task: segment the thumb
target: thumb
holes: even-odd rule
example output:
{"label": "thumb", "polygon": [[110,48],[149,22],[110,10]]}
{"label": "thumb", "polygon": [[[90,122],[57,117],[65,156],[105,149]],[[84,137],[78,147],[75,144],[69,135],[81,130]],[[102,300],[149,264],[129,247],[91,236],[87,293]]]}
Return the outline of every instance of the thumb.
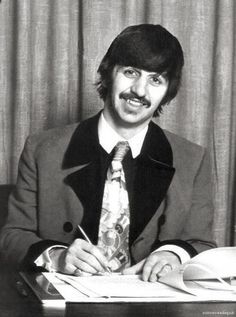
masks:
{"label": "thumb", "polygon": [[123,270],[122,273],[122,274],[127,275],[132,275],[141,273],[143,267],[146,259],[143,260],[132,266]]}

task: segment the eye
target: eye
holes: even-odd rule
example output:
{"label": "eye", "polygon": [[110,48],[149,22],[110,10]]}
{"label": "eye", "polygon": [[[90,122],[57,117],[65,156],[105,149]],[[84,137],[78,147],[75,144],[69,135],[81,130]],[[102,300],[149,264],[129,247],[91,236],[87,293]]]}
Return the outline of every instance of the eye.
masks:
{"label": "eye", "polygon": [[125,68],[123,71],[124,75],[129,78],[134,78],[138,76],[138,73],[135,69],[131,68]]}
{"label": "eye", "polygon": [[160,75],[156,74],[158,75],[154,75],[150,77],[150,81],[151,85],[155,86],[164,85],[168,83],[167,79],[164,76]]}
{"label": "eye", "polygon": [[161,84],[162,82],[162,81],[160,77],[161,76],[152,76],[150,79],[152,85],[157,86]]}

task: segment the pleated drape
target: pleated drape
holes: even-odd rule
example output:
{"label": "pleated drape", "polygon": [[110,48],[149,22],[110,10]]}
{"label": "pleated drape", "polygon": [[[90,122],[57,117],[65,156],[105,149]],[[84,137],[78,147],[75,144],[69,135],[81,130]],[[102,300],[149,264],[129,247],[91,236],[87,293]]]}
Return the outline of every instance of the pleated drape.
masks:
{"label": "pleated drape", "polygon": [[236,80],[235,76],[236,26],[236,5],[234,0],[83,0],[1,0],[0,5],[0,183],[14,183],[16,179],[18,160],[27,135],[87,118],[102,108],[102,103],[97,94],[94,84],[97,78],[96,70],[111,41],[123,28],[131,24],[146,23],[161,24],[180,39],[185,55],[185,65],[181,89],[176,99],[169,105],[165,107],[162,116],[156,121],[162,126],[190,140],[208,148],[211,153],[214,179],[214,198],[215,212],[214,229],[216,239],[219,245],[236,244],[235,231],[235,146],[236,136],[235,132],[236,118],[235,106]]}

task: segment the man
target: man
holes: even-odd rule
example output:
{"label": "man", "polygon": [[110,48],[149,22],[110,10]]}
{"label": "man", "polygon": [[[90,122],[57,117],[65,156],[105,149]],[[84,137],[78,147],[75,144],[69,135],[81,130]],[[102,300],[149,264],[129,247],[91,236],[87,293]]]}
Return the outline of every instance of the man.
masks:
{"label": "man", "polygon": [[[93,274],[108,270],[121,271],[125,274],[141,273],[144,281],[154,281],[198,253],[215,245],[212,239],[212,223],[213,219],[209,157],[203,148],[162,129],[151,121],[153,117],[160,114],[163,106],[171,101],[176,95],[180,85],[181,73],[184,62],[182,49],[177,39],[160,25],[143,24],[126,28],[111,44],[98,69],[99,76],[98,91],[104,102],[104,110],[94,117],[84,121],[79,124],[51,130],[28,138],[19,165],[19,174],[16,187],[10,198],[8,220],[1,234],[1,248],[7,259],[21,267],[27,268],[38,267],[76,275]],[[124,157],[117,159],[116,144],[121,141],[126,146]],[[113,167],[118,164],[119,170]]]}

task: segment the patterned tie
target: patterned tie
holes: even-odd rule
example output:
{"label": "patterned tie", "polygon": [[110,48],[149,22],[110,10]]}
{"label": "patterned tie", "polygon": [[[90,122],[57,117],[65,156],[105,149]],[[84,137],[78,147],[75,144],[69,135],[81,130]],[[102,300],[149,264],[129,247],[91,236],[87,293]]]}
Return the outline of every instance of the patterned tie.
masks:
{"label": "patterned tie", "polygon": [[122,141],[123,142],[118,142],[115,148],[115,153],[111,165],[108,169],[106,182],[105,183],[101,215],[99,229],[98,244],[109,261],[109,266],[112,271],[118,271],[129,265],[130,261],[129,248],[129,228],[130,218],[128,194],[126,188],[125,176],[123,170],[122,161],[129,149],[129,145],[128,142]]}

